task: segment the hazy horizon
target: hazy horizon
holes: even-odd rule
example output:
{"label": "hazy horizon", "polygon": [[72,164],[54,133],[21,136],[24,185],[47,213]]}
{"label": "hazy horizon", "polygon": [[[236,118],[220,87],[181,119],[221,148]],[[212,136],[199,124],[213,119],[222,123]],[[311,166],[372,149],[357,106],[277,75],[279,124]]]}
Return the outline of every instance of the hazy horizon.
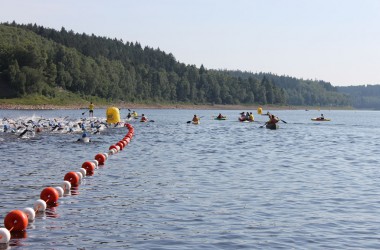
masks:
{"label": "hazy horizon", "polygon": [[72,30],[78,33],[121,39],[125,42],[138,42],[144,47],[159,48],[167,53],[172,53],[179,62],[199,66],[203,64],[206,69],[238,70],[256,73],[261,72],[329,82],[334,86],[371,85],[380,84],[380,75],[376,72],[380,61],[380,35],[377,31],[380,25],[380,1],[370,0],[357,1],[351,0],[315,1],[283,0],[269,0],[265,1],[253,0],[197,0],[187,1],[165,0],[156,1],[152,0],[133,1],[127,0],[116,0],[112,2],[83,0],[79,2],[71,0],[59,2],[15,0],[3,3],[0,12],[0,22],[15,22],[21,24],[34,23],[48,28]]}

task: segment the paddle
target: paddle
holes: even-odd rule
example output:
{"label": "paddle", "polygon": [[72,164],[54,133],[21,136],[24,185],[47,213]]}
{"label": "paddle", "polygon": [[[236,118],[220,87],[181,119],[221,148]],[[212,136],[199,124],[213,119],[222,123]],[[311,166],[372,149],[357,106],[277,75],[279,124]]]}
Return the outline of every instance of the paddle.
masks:
{"label": "paddle", "polygon": [[263,125],[258,128],[262,128],[267,125],[268,122],[265,122],[264,125]]}
{"label": "paddle", "polygon": [[81,114],[84,115],[88,110],[84,112]]}
{"label": "paddle", "polygon": [[280,119],[283,123],[287,123],[287,122],[281,119]]}

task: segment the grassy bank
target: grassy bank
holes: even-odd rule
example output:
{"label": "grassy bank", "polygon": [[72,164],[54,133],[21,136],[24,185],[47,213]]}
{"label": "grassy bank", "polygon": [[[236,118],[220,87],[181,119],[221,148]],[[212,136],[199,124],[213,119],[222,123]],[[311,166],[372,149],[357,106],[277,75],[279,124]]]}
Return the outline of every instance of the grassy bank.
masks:
{"label": "grassy bank", "polygon": [[40,95],[30,95],[20,98],[4,99],[0,99],[0,109],[81,109],[88,108],[89,103],[93,102],[96,108],[104,108],[114,106],[121,108],[127,109],[185,109],[200,110],[204,109],[223,110],[239,110],[244,111],[255,110],[259,107],[261,107],[265,110],[328,110],[330,109],[335,110],[340,109],[347,110],[354,109],[351,107],[325,107],[313,106],[265,105],[232,105],[210,104],[175,103],[160,103],[152,102],[134,103],[119,101],[118,102],[108,101],[104,99],[96,97],[83,97],[77,94],[72,93],[70,92],[62,91],[54,97],[50,98]]}

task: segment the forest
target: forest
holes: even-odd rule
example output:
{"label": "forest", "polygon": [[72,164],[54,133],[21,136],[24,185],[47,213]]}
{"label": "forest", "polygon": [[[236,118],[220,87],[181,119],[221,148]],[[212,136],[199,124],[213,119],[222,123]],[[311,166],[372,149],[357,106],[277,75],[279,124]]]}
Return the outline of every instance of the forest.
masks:
{"label": "forest", "polygon": [[177,61],[173,54],[162,51],[158,48],[143,47],[137,42],[125,42],[120,39],[103,37],[76,33],[63,27],[59,31],[34,24],[17,24],[13,22],[0,24],[0,85],[1,91],[0,98],[14,98],[34,94],[53,97],[63,90],[78,94],[84,98],[99,97],[111,101],[120,101],[142,103],[181,103],[204,104],[260,104],[326,106],[349,106],[354,104],[349,92],[340,92],[328,82],[298,79],[290,76],[279,76],[269,73],[257,73],[237,71],[207,69],[204,65],[198,67]]}
{"label": "forest", "polygon": [[351,96],[353,106],[356,108],[361,109],[373,109],[380,110],[380,85],[361,85],[359,86],[351,86],[339,87],[337,88],[339,92],[347,94]]}

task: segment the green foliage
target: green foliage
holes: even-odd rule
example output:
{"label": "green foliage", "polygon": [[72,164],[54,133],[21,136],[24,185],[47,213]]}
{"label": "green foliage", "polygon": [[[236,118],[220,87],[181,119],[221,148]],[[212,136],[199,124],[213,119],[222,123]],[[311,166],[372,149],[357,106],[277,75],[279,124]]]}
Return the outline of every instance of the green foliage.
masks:
{"label": "green foliage", "polygon": [[364,109],[373,109],[380,110],[380,85],[360,85],[362,86],[357,86],[337,87],[337,88],[339,92],[352,96],[353,101],[353,105],[355,108]]}
{"label": "green foliage", "polygon": [[305,80],[287,76],[278,76],[274,74],[266,73],[256,73],[237,71],[227,71],[232,76],[246,78],[255,78],[261,80],[261,86],[265,89],[258,90],[261,102],[274,103],[274,104],[279,103],[292,105],[313,106],[348,106],[352,105],[352,101],[350,97],[337,91],[337,88],[332,86],[331,84],[323,81]]}
{"label": "green foliage", "polygon": [[174,56],[157,49],[147,47],[143,48],[138,42],[134,43],[92,35],[74,33],[63,28],[59,31],[31,24],[23,25],[5,23],[0,25],[0,86],[6,89],[0,96],[9,98],[31,96],[29,95],[44,96],[50,100],[54,100],[64,91],[84,98],[97,97],[101,100],[116,101],[170,103],[185,102],[203,104],[274,104],[283,105],[287,104],[298,105],[348,105],[348,97],[337,92],[329,83],[299,80],[291,77],[281,77],[270,74],[208,70],[202,64],[199,69],[193,65],[187,65],[177,62]]}

